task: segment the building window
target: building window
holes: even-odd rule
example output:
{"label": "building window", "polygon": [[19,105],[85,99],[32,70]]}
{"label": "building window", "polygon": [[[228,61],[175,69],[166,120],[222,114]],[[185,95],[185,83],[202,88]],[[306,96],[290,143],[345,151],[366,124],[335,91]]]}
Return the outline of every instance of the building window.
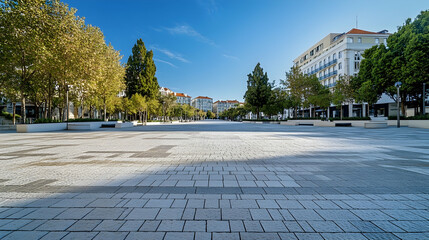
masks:
{"label": "building window", "polygon": [[333,60],[336,60],[336,53],[334,53],[333,56]]}
{"label": "building window", "polygon": [[347,40],[348,43],[353,43],[353,38],[352,37],[348,37]]}
{"label": "building window", "polygon": [[379,38],[375,38],[375,43],[378,44],[379,44]]}
{"label": "building window", "polygon": [[314,54],[314,50],[310,51],[310,56],[313,56]]}
{"label": "building window", "polygon": [[387,38],[385,38],[383,39],[384,45],[388,46],[387,45]]}
{"label": "building window", "polygon": [[338,58],[341,59],[342,57],[342,52],[340,52],[342,51],[338,52]]}
{"label": "building window", "polygon": [[321,60],[319,63],[319,68],[321,68],[322,64]]}
{"label": "building window", "polygon": [[329,55],[328,58],[328,64],[331,60],[331,57]]}
{"label": "building window", "polygon": [[362,38],[360,37],[358,37],[358,43],[362,43]]}
{"label": "building window", "polygon": [[338,65],[338,69],[341,70],[342,69],[342,65],[341,61]]}

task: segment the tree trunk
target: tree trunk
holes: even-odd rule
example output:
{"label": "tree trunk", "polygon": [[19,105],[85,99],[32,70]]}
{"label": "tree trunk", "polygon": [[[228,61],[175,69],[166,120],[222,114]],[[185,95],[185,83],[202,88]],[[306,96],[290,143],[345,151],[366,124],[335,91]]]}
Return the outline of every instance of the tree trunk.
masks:
{"label": "tree trunk", "polygon": [[401,101],[401,108],[402,116],[406,117],[405,104],[405,102],[403,101]]}
{"label": "tree trunk", "polygon": [[25,124],[26,118],[26,99],[24,95],[21,100],[21,122]]}
{"label": "tree trunk", "polygon": [[257,107],[256,111],[257,109],[257,120],[261,119],[260,118],[260,114],[259,107]]}
{"label": "tree trunk", "polygon": [[13,115],[12,113],[13,120],[12,118],[13,125],[16,125],[16,119],[15,121],[16,111],[16,102],[12,102]]}
{"label": "tree trunk", "polygon": [[343,118],[343,108],[341,103],[340,105],[340,120],[344,119]]}
{"label": "tree trunk", "polygon": [[107,109],[106,105],[106,101],[104,99],[104,115],[103,113],[104,117],[104,121],[107,121],[106,111]]}

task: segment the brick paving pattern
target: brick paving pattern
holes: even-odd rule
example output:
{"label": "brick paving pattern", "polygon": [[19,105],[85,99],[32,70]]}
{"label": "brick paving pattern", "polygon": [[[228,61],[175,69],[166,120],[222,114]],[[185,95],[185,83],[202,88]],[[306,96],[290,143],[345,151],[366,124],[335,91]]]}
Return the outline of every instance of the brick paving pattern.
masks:
{"label": "brick paving pattern", "polygon": [[329,128],[224,122],[220,121],[201,121],[203,122],[139,127],[124,130],[106,129],[98,131],[67,131],[28,134],[0,133],[0,239],[248,239],[429,239],[429,130],[408,128],[367,129],[359,128]]}

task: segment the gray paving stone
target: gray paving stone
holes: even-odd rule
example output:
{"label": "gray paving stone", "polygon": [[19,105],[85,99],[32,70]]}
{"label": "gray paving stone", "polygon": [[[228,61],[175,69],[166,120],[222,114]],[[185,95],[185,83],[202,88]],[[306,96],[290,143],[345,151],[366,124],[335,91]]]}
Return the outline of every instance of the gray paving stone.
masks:
{"label": "gray paving stone", "polygon": [[429,239],[429,233],[425,232],[427,233],[394,233],[394,235],[395,235],[401,239],[414,240]]}
{"label": "gray paving stone", "polygon": [[277,202],[281,208],[288,209],[302,209],[304,208],[298,201],[294,200],[277,200]]}
{"label": "gray paving stone", "polygon": [[27,215],[22,218],[27,219],[51,219],[55,217],[67,209],[63,208],[40,208]]}
{"label": "gray paving stone", "polygon": [[326,220],[359,220],[359,218],[351,212],[348,210],[318,210],[317,208],[316,212]]}
{"label": "gray paving stone", "polygon": [[125,222],[124,220],[104,220],[93,230],[96,231],[118,231]]}
{"label": "gray paving stone", "polygon": [[272,220],[272,219],[269,213],[266,209],[250,209],[250,212],[253,220]]}
{"label": "gray paving stone", "polygon": [[37,228],[38,231],[63,231],[65,230],[75,223],[75,221],[73,220],[48,220]]}
{"label": "gray paving stone", "polygon": [[12,240],[23,239],[30,240],[35,239],[39,239],[48,233],[49,232],[43,231],[15,231],[11,233],[2,238],[4,240]]}
{"label": "gray paving stone", "polygon": [[229,222],[231,230],[231,232],[245,232],[244,224],[243,221],[237,220],[230,220]]}
{"label": "gray paving stone", "polygon": [[182,231],[184,226],[185,221],[171,220],[162,220],[157,230],[158,231],[169,232],[173,232]]}
{"label": "gray paving stone", "polygon": [[13,220],[5,224],[0,226],[0,230],[2,231],[11,230],[17,230],[26,225],[30,223],[32,221],[30,220],[25,220],[15,219],[17,220]]}
{"label": "gray paving stone", "polygon": [[138,231],[143,224],[145,222],[142,220],[128,220],[119,228],[118,232],[119,231],[129,232]]}
{"label": "gray paving stone", "polygon": [[399,227],[407,232],[429,232],[429,226],[428,221],[392,221],[390,222]]}
{"label": "gray paving stone", "polygon": [[288,232],[288,230],[285,226],[282,221],[260,221],[261,224],[264,230],[264,232]]}
{"label": "gray paving stone", "polygon": [[239,237],[239,233],[215,233],[217,232],[213,233],[213,238],[211,239],[216,240],[237,240],[241,239]]}
{"label": "gray paving stone", "polygon": [[278,234],[274,233],[249,233],[244,232],[240,233],[241,240],[276,240],[276,239],[280,240],[280,238]]}
{"label": "gray paving stone", "polygon": [[258,208],[258,206],[256,200],[230,200],[232,209],[233,208]]}
{"label": "gray paving stone", "polygon": [[367,238],[363,235],[360,233],[321,233],[321,234],[325,239],[334,240],[367,240]]}
{"label": "gray paving stone", "polygon": [[61,239],[70,240],[89,240],[94,238],[98,233],[96,232],[71,232],[68,234],[63,238]]}
{"label": "gray paving stone", "polygon": [[184,229],[183,231],[188,232],[186,231],[199,232],[205,232],[206,230],[206,221],[189,221],[189,220],[185,222]]}
{"label": "gray paving stone", "polygon": [[295,233],[295,234],[299,240],[323,240],[323,238],[320,234],[316,233]]}
{"label": "gray paving stone", "polygon": [[184,209],[176,208],[169,209],[167,208],[162,208],[159,212],[156,218],[156,219],[163,220],[180,220],[183,214]]}
{"label": "gray paving stone", "polygon": [[164,240],[175,240],[179,239],[188,240],[194,240],[194,233],[190,232],[167,232],[165,237]]}
{"label": "gray paving stone", "polygon": [[163,240],[165,233],[163,232],[131,232],[127,235],[126,240]]}
{"label": "gray paving stone", "polygon": [[400,239],[391,233],[364,233],[362,234],[368,238],[368,239],[379,240],[398,240]]}
{"label": "gray paving stone", "polygon": [[365,220],[375,221],[376,220],[394,220],[393,218],[389,216],[378,210],[351,210],[351,212],[359,217],[360,219]]}
{"label": "gray paving stone", "polygon": [[55,217],[55,219],[65,219],[63,220],[70,219],[75,219],[77,220],[82,218],[86,215],[91,211],[94,209],[90,208],[71,208],[64,211]]}
{"label": "gray paving stone", "polygon": [[139,231],[152,232],[156,231],[157,230],[159,225],[160,225],[161,221],[158,221],[146,220],[139,230]]}
{"label": "gray paving stone", "polygon": [[150,199],[145,205],[144,207],[147,208],[167,208],[171,206],[173,202],[173,200],[171,199]]}
{"label": "gray paving stone", "polygon": [[291,209],[289,211],[296,220],[324,220],[313,210],[299,210]]}
{"label": "gray paving stone", "polygon": [[195,220],[220,220],[221,218],[221,213],[220,209],[196,209],[195,218]]}
{"label": "gray paving stone", "polygon": [[96,240],[110,240],[108,239],[114,240],[118,240],[125,239],[128,234],[129,233],[123,232],[101,232],[93,239]]}
{"label": "gray paving stone", "polygon": [[204,232],[195,232],[195,240],[211,240],[212,238],[212,233]]}
{"label": "gray paving stone", "polygon": [[249,209],[232,209],[224,208],[226,209],[221,209],[222,213],[222,220],[252,220],[252,218]]}
{"label": "gray paving stone", "polygon": [[230,232],[229,221],[220,221],[211,220],[207,221],[207,232]]}
{"label": "gray paving stone", "polygon": [[245,226],[246,231],[249,232],[263,232],[263,230],[262,226],[259,221],[243,221],[243,222]]}
{"label": "gray paving stone", "polygon": [[340,228],[332,221],[307,221],[307,222],[315,231],[320,233],[324,232],[333,233],[339,232],[343,232],[341,228]]}
{"label": "gray paving stone", "polygon": [[282,240],[296,240],[298,239],[294,233],[278,233],[278,234]]}
{"label": "gray paving stone", "polygon": [[297,221],[283,221],[283,223],[289,231],[290,232],[304,232],[304,228],[303,230],[301,226]]}
{"label": "gray paving stone", "polygon": [[408,210],[382,210],[383,213],[385,213],[393,218],[397,220],[425,220],[424,218],[411,212]]}
{"label": "gray paving stone", "polygon": [[68,208],[72,208],[72,207],[76,208],[81,207],[85,207],[90,203],[94,201],[96,199],[64,199],[60,201],[51,206],[51,207],[55,207],[64,208],[64,207]]}
{"label": "gray paving stone", "polygon": [[[40,240],[56,240],[61,239],[69,233],[70,232],[49,232],[49,233],[43,236]],[[1,234],[0,236],[1,238]]]}
{"label": "gray paving stone", "polygon": [[124,210],[125,209],[117,208],[96,208],[94,209],[83,218],[86,219],[102,219],[100,220],[107,219],[117,219],[121,215]]}
{"label": "gray paving stone", "polygon": [[[78,220],[69,228],[66,230],[71,231],[76,231],[81,232],[88,231],[92,231],[95,227],[101,223],[101,220]],[[39,229],[48,223],[50,222],[48,220],[48,222],[41,226]],[[55,221],[67,221],[65,220],[52,220]],[[70,221],[69,219],[68,221]],[[64,228],[63,230],[65,230]]]}
{"label": "gray paving stone", "polygon": [[157,208],[134,208],[126,217],[127,220],[151,220],[155,219],[158,214],[158,212],[161,210]]}

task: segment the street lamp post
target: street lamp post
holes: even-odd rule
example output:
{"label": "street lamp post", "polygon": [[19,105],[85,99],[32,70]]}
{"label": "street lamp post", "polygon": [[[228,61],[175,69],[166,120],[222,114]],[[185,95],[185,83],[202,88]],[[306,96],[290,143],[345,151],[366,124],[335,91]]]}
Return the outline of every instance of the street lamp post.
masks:
{"label": "street lamp post", "polygon": [[399,90],[402,84],[402,83],[398,81],[398,82],[395,83],[395,87],[397,88],[397,128],[400,128],[400,90]]}
{"label": "street lamp post", "polygon": [[67,129],[68,131],[69,116],[69,87],[70,86],[66,85],[66,97],[67,113],[66,119],[67,123]]}
{"label": "street lamp post", "polygon": [[425,107],[426,95],[426,83],[423,83],[423,93],[422,97],[423,101],[422,110],[422,115],[425,115],[426,114],[425,110],[426,106]]}

